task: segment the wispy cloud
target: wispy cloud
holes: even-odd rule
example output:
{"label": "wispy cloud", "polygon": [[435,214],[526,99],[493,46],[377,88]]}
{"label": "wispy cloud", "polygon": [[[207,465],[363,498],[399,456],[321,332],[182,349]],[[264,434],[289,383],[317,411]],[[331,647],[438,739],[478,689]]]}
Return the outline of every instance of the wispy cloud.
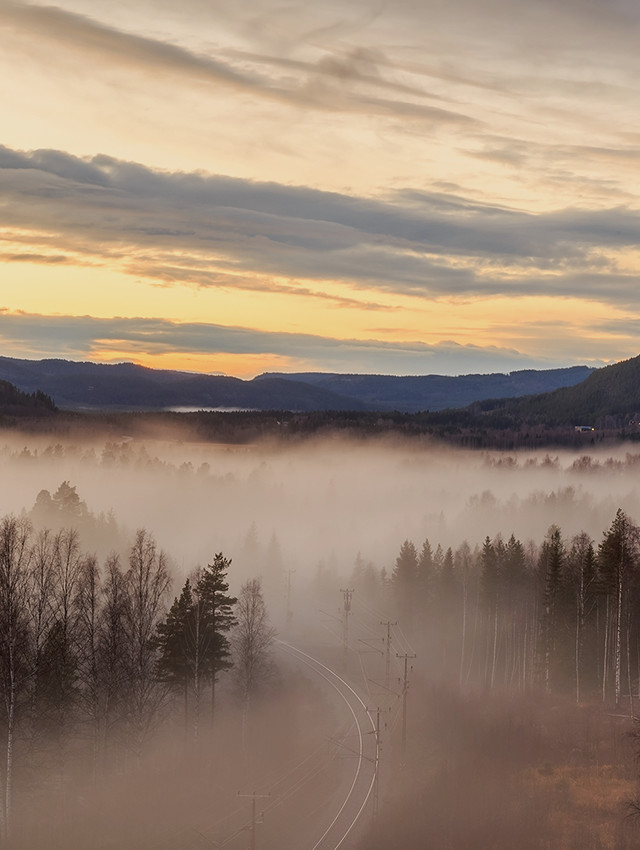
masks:
{"label": "wispy cloud", "polygon": [[[0,3],[0,24],[17,32],[22,38],[35,39],[65,53],[65,62],[75,55],[85,61],[102,62],[111,67],[164,75],[169,79],[177,74],[209,84],[227,87],[256,96],[277,100],[295,107],[314,108],[323,111],[376,114],[410,118],[436,126],[456,125],[477,129],[482,122],[462,112],[430,105],[428,92],[384,77],[378,73],[378,63],[375,51],[363,48],[328,50],[319,60],[299,61],[295,64],[296,74],[274,74],[275,61],[261,62],[256,54],[227,54],[227,59],[194,51],[175,43],[121,30],[90,17],[56,7],[4,1]],[[368,91],[378,91],[387,96],[372,96]],[[399,95],[410,96],[414,100],[401,100]]]}

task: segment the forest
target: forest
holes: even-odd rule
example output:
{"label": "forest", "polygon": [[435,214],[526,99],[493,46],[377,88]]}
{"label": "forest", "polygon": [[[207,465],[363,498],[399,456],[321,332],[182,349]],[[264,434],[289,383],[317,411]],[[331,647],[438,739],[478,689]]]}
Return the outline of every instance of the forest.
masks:
{"label": "forest", "polygon": [[[8,847],[195,848],[242,840],[224,817],[239,805],[239,792],[269,788],[272,825],[279,818],[276,802],[294,792],[275,791],[274,771],[290,777],[311,751],[322,754],[322,765],[300,783],[299,812],[331,782],[338,760],[330,745],[333,710],[313,683],[284,663],[276,648],[281,635],[338,663],[345,648],[350,674],[384,715],[381,807],[375,827],[358,836],[358,849],[417,845],[428,833],[432,847],[541,847],[624,848],[636,846],[638,800],[635,725],[640,679],[640,498],[634,485],[640,457],[627,449],[616,454],[524,454],[429,451],[411,444],[379,446],[334,440],[295,448],[228,448],[166,440],[52,444],[21,433],[0,448],[0,686],[2,690],[2,844]],[[386,694],[370,685],[386,678]],[[462,788],[469,809],[459,813]]]}

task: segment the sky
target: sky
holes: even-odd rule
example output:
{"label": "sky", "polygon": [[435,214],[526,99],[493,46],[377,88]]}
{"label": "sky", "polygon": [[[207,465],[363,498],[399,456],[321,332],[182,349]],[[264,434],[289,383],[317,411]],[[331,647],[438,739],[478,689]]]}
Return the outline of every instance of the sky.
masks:
{"label": "sky", "polygon": [[640,354],[640,168],[640,4],[635,0],[328,0],[321,4],[307,0],[136,0],[67,0],[55,5],[0,1],[0,351],[4,356],[121,362],[250,378],[265,371],[319,371],[397,374],[467,374],[614,362]]}

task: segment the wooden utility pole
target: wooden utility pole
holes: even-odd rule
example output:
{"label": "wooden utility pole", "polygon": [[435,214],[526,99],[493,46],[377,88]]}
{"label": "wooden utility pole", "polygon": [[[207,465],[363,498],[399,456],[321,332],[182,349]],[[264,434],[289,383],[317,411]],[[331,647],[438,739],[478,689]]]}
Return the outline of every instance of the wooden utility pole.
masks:
{"label": "wooden utility pole", "polygon": [[[381,734],[381,725],[380,720],[382,711],[389,712],[391,708],[381,709],[378,705],[375,710],[376,712],[376,720],[374,733],[376,742],[376,752],[374,760],[373,758],[374,770],[373,799],[372,820],[375,822],[377,818],[379,809],[379,797],[380,775],[382,747]],[[367,709],[368,713],[372,715],[373,709]]]}
{"label": "wooden utility pole", "polygon": [[347,668],[348,648],[348,629],[349,617],[351,610],[351,601],[354,590],[352,589],[341,589],[340,592],[344,595],[343,608],[344,615],[343,618],[343,645],[344,667]]}
{"label": "wooden utility pole", "polygon": [[404,658],[404,674],[402,694],[403,694],[403,710],[402,727],[401,750],[401,764],[405,765],[406,747],[407,713],[407,696],[409,685],[408,673],[409,674],[408,660],[416,657],[416,654],[402,654],[396,653],[396,658]]}
{"label": "wooden utility pole", "polygon": [[376,741],[375,771],[374,776],[374,787],[373,810],[373,820],[377,820],[379,801],[379,782],[380,760],[381,749],[380,732],[380,708],[377,706],[376,717],[376,727],[375,731]]}
{"label": "wooden utility pole", "polygon": [[387,690],[390,690],[390,661],[391,639],[391,627],[397,625],[398,622],[384,621],[380,623],[380,625],[386,626],[386,636],[383,640],[385,644],[385,686]]}
{"label": "wooden utility pole", "polygon": [[256,798],[267,798],[271,796],[270,794],[257,794],[255,791],[250,794],[242,794],[238,792],[238,797],[248,797],[252,799],[251,826],[249,827],[250,833],[250,846],[249,850],[256,850],[256,828],[258,821],[256,815]]}

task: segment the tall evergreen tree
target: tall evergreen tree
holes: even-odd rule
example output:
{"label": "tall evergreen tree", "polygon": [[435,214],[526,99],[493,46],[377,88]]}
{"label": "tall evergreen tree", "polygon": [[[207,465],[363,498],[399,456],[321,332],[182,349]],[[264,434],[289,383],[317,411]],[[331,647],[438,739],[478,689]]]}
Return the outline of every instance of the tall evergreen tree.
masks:
{"label": "tall evergreen tree", "polygon": [[467,671],[466,651],[469,614],[469,600],[472,559],[472,552],[466,539],[455,552],[455,569],[459,578],[460,598],[460,649],[459,684],[463,684]]}
{"label": "tall evergreen tree", "polygon": [[488,535],[484,541],[480,557],[480,586],[486,614],[486,621],[487,649],[485,657],[485,670],[484,677],[486,687],[493,688],[495,682],[497,659],[498,624],[499,582],[499,565],[496,549]]}
{"label": "tall evergreen tree", "polygon": [[[568,558],[568,578],[573,596],[575,621],[574,628],[575,693],[577,703],[581,701],[583,690],[585,648],[593,654],[593,634],[589,634],[588,625],[596,605],[596,559],[592,540],[586,532],[574,536]],[[591,675],[591,685],[596,680]],[[591,666],[595,673],[595,663]]]}
{"label": "tall evergreen tree", "polygon": [[166,618],[158,623],[154,643],[158,650],[157,669],[160,679],[172,687],[182,691],[184,702],[185,728],[188,722],[188,694],[193,676],[194,660],[200,646],[193,646],[192,621],[194,613],[194,601],[190,580],[186,579],[180,596],[175,598]]}
{"label": "tall evergreen tree", "polygon": [[393,570],[391,580],[399,615],[404,621],[408,629],[412,628],[417,577],[418,561],[417,551],[414,544],[407,539],[403,542]]}
{"label": "tall evergreen tree", "polygon": [[557,683],[557,672],[561,666],[559,655],[560,644],[559,637],[562,625],[563,584],[565,567],[566,552],[560,529],[553,524],[549,530],[541,548],[538,567],[542,586],[544,615],[541,636],[542,673],[545,691],[550,692]]}
{"label": "tall evergreen tree", "polygon": [[598,564],[602,585],[608,600],[612,603],[609,607],[612,616],[608,617],[612,625],[614,685],[614,694],[616,705],[620,703],[622,668],[622,647],[623,624],[629,600],[629,589],[633,575],[638,563],[639,542],[640,530],[626,515],[622,509],[618,509],[610,528],[604,535],[598,550]]}
{"label": "tall evergreen tree", "polygon": [[202,571],[197,581],[196,592],[202,608],[202,613],[208,628],[211,630],[211,638],[204,664],[205,672],[211,682],[211,718],[213,719],[215,708],[216,681],[218,673],[231,667],[230,644],[227,634],[236,623],[233,607],[237,602],[237,598],[229,595],[229,585],[227,579],[227,573],[231,563],[222,553],[216,553],[212,564],[208,564]]}
{"label": "tall evergreen tree", "polygon": [[426,608],[432,590],[434,563],[432,549],[429,540],[425,538],[419,555],[417,565],[417,578],[416,587],[421,607]]}
{"label": "tall evergreen tree", "polygon": [[532,629],[532,613],[527,603],[530,595],[530,577],[527,572],[525,549],[521,542],[512,534],[504,547],[501,580],[502,608],[504,621],[505,653],[504,666],[505,681],[511,688],[516,682],[521,691],[525,689],[527,682],[527,673],[529,666],[529,636]]}

